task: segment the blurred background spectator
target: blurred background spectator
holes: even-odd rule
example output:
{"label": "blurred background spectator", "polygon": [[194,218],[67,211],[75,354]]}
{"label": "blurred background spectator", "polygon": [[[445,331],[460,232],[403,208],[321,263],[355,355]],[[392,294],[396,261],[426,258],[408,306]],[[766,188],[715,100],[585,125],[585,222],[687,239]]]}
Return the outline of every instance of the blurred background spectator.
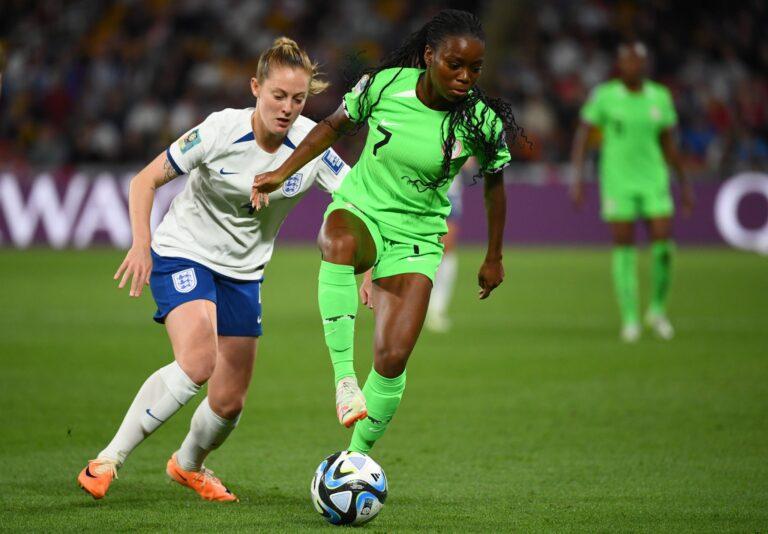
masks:
{"label": "blurred background spectator", "polygon": [[[548,164],[566,162],[580,107],[594,85],[612,76],[616,44],[625,39],[641,39],[650,46],[654,78],[671,88],[680,117],[680,142],[687,167],[695,177],[721,179],[736,171],[768,169],[768,43],[762,34],[768,26],[768,7],[760,0],[731,3],[707,3],[707,9],[691,8],[689,2],[566,0],[460,2],[377,0],[338,0],[331,2],[304,0],[189,0],[185,1],[141,0],[104,1],[94,0],[4,0],[0,8],[0,48],[7,53],[0,104],[0,166],[51,166],[147,162],[177,137],[213,110],[254,105],[248,87],[259,53],[283,33],[297,40],[323,68],[332,90],[310,100],[304,113],[316,121],[335,109],[352,81],[355,62],[376,61],[443,6],[473,10],[484,18],[488,35],[488,66],[481,81],[491,93],[509,98],[534,147],[517,147],[517,157],[526,162]],[[339,152],[353,162],[363,136],[342,141]]]}

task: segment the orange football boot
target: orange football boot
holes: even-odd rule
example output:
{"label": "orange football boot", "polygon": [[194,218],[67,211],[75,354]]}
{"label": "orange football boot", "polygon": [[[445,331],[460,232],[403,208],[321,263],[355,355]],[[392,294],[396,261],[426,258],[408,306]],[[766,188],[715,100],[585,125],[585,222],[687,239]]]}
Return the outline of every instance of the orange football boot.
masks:
{"label": "orange football boot", "polygon": [[200,471],[186,471],[181,468],[176,459],[176,454],[174,453],[167,463],[166,473],[175,481],[182,485],[190,488],[197,492],[201,498],[211,501],[225,502],[240,501],[229,489],[227,489],[217,477],[213,476],[213,472],[203,466]]}
{"label": "orange football boot", "polygon": [[96,459],[89,461],[87,465],[80,473],[77,478],[78,485],[95,499],[100,499],[104,497],[113,479],[117,479],[117,469],[116,462],[106,459]]}

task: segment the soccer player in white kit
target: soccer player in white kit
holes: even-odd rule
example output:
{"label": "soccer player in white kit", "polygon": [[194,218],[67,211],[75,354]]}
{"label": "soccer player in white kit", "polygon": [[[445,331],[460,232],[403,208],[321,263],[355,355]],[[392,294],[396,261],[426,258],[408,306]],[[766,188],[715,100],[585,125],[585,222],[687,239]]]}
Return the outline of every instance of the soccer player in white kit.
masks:
{"label": "soccer player in white kit", "polygon": [[436,273],[424,325],[426,329],[436,333],[447,333],[451,327],[451,322],[447,312],[452,298],[458,271],[458,256],[456,251],[463,207],[463,185],[461,175],[451,183],[447,193],[448,198],[451,204],[451,211],[446,221],[448,232],[440,238],[444,246],[444,253],[439,267]]}
{"label": "soccer player in white kit", "polygon": [[[134,242],[115,275],[121,289],[131,279],[129,296],[140,297],[143,285],[149,283],[158,308],[153,319],[166,325],[175,360],[154,372],[142,385],[112,441],[79,473],[78,484],[95,498],[102,498],[131,451],[192,398],[207,381],[208,395],[194,412],[189,433],[167,464],[166,471],[173,480],[196,491],[204,500],[233,501],[238,499],[202,464],[209,452],[219,447],[237,425],[252,374],[258,338],[262,333],[260,287],[264,269],[271,256],[278,230],[291,209],[314,183],[329,193],[337,188],[349,169],[331,148],[307,164],[274,192],[261,197],[272,209],[252,212],[250,200],[253,176],[278,167],[316,123],[300,115],[308,96],[323,91],[328,84],[316,78],[317,68],[293,40],[280,37],[259,59],[256,77],[251,79],[251,91],[257,99],[255,108],[227,109],[212,114],[172,145],[131,180],[129,205]],[[150,240],[150,215],[155,189],[182,174],[189,174],[189,180]]]}

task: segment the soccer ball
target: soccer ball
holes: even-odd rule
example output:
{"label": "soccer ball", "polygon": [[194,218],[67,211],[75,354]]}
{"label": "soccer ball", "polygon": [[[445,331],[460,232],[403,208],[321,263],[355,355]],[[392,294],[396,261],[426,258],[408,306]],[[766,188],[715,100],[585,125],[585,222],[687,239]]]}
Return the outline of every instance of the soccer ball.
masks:
{"label": "soccer ball", "polygon": [[382,468],[368,456],[360,452],[341,451],[331,455],[321,462],[315,472],[311,485],[311,494],[313,503],[317,511],[329,522],[338,525],[359,525],[371,520],[380,512],[387,495],[387,480]]}

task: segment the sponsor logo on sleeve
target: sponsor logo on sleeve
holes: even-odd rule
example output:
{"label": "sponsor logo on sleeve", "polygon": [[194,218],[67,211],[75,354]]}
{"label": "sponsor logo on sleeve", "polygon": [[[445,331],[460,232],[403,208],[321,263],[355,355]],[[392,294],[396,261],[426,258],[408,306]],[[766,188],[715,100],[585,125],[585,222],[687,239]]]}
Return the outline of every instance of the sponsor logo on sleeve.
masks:
{"label": "sponsor logo on sleeve", "polygon": [[186,153],[189,150],[200,143],[201,137],[198,129],[194,129],[183,137],[178,142],[179,147],[182,154]]}
{"label": "sponsor logo on sleeve", "polygon": [[322,160],[330,169],[337,176],[341,170],[344,166],[344,162],[338,155],[334,150],[329,148],[323,155]]}
{"label": "sponsor logo on sleeve", "polygon": [[303,173],[296,173],[285,181],[283,185],[282,190],[284,196],[289,197],[295,196],[301,189]]}
{"label": "sponsor logo on sleeve", "polygon": [[197,286],[197,281],[194,268],[189,268],[172,274],[173,285],[177,292],[182,293],[187,293],[193,290]]}

